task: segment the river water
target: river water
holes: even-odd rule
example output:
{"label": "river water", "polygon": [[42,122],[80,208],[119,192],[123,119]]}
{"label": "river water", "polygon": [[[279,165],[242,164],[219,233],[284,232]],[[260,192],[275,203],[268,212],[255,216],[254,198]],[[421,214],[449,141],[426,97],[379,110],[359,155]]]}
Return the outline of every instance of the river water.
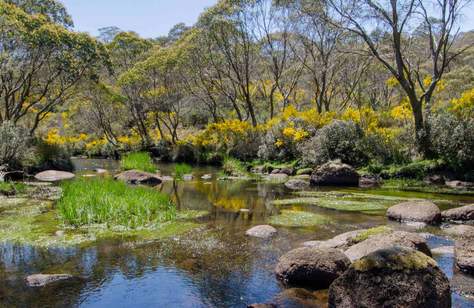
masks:
{"label": "river water", "polygon": [[[207,215],[199,219],[200,226],[191,232],[158,241],[131,241],[118,238],[100,241],[85,247],[41,247],[11,242],[0,243],[0,306],[5,307],[234,307],[243,307],[252,303],[272,302],[287,307],[324,307],[327,299],[327,292],[299,289],[286,289],[275,278],[273,270],[280,256],[286,252],[301,245],[304,241],[328,239],[343,232],[387,224],[395,228],[406,229],[411,227],[388,222],[382,213],[371,213],[343,212],[306,205],[274,206],[271,200],[295,197],[283,185],[252,181],[217,181],[219,169],[208,167],[197,167],[192,170],[196,180],[185,182],[167,182],[158,189],[172,196],[179,209],[189,209],[207,211]],[[246,237],[244,231],[255,225],[266,223],[281,213],[282,209],[310,213],[326,217],[330,223],[298,226],[298,221],[284,222],[277,227],[278,235],[270,240],[259,240]],[[359,193],[386,196],[431,199],[444,209],[474,202],[473,197],[401,192],[377,189],[364,190],[360,189],[344,190],[328,189],[338,193]],[[36,273],[72,273],[81,279],[42,288],[28,288],[24,280],[27,275]],[[105,168],[113,172],[118,167],[116,162],[108,160],[74,160],[79,173],[88,173],[96,167]],[[448,276],[453,277],[452,256],[434,256]],[[474,300],[453,292],[453,307],[474,307]],[[452,245],[452,241],[442,236],[430,237],[430,246]],[[162,175],[171,174],[173,165],[158,165]],[[414,231],[422,232],[441,233],[436,227]],[[205,181],[200,179],[203,174],[212,174],[213,180]],[[468,283],[474,283],[470,278],[464,277]]]}

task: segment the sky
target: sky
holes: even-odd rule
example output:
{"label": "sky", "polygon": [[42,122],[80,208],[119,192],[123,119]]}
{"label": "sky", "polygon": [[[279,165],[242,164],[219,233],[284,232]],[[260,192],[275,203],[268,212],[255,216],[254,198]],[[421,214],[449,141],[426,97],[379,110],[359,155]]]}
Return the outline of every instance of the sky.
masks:
{"label": "sky", "polygon": [[[176,24],[182,22],[189,26],[193,25],[197,20],[200,14],[204,9],[217,3],[217,0],[59,0],[64,3],[69,12],[72,16],[75,24],[75,29],[79,31],[88,32],[93,35],[98,35],[98,29],[102,27],[112,26],[116,26],[125,31],[134,31],[146,38],[155,38],[162,35],[166,35],[171,28]],[[466,8],[462,17],[462,30],[466,31],[474,29],[474,5],[471,4],[470,7]]]}
{"label": "sky", "polygon": [[76,30],[83,32],[88,32],[93,35],[98,35],[97,29],[109,26],[116,26],[125,31],[134,31],[146,38],[155,38],[162,35],[166,35],[173,26],[178,23],[183,22],[189,26],[194,24],[203,10],[217,3],[217,0],[60,0],[66,7],[69,13],[73,18]]}

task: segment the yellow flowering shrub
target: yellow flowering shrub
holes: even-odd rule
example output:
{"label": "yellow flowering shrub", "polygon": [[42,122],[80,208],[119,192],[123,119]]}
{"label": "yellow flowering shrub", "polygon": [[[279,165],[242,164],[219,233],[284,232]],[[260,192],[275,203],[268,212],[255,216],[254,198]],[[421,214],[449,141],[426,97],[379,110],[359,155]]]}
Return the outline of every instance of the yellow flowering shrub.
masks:
{"label": "yellow flowering shrub", "polygon": [[474,88],[469,90],[462,93],[461,97],[457,98],[451,100],[449,108],[449,110],[453,112],[459,116],[466,118],[472,118],[474,115]]}

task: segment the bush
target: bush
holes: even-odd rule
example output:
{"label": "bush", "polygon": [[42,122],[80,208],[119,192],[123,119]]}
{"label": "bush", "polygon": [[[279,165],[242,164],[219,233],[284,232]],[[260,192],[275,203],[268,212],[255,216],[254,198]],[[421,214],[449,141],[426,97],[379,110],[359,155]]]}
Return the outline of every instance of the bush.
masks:
{"label": "bush", "polygon": [[65,148],[55,144],[48,144],[40,139],[36,139],[34,145],[28,149],[22,161],[23,166],[31,172],[35,172],[45,170],[74,171],[74,166],[70,158],[70,153],[67,152]]}
{"label": "bush", "polygon": [[22,159],[27,149],[27,132],[23,129],[14,125],[11,121],[5,121],[0,126],[0,165],[14,162]]}
{"label": "bush", "polygon": [[197,162],[199,155],[197,150],[196,147],[189,143],[182,143],[184,144],[180,144],[176,145],[172,152],[172,159],[174,162],[178,162],[189,163],[193,164]]}
{"label": "bush", "polygon": [[298,149],[304,165],[320,165],[332,160],[340,159],[343,162],[355,166],[359,166],[365,164],[368,160],[368,156],[363,149],[364,133],[358,126],[351,121],[343,121],[337,120],[318,130],[314,136],[300,145]]}
{"label": "bush", "polygon": [[95,224],[105,224],[109,227],[118,226],[124,226],[132,229],[142,227],[147,227],[155,225],[159,223],[173,220],[176,216],[176,212],[175,208],[167,196],[151,188],[143,187],[129,187],[125,183],[108,179],[80,179],[63,184],[63,196],[57,204],[60,216],[66,223],[75,226],[79,226]]}
{"label": "bush", "polygon": [[430,119],[432,142],[433,149],[438,156],[447,162],[450,167],[456,170],[474,170],[474,119],[470,118],[464,119],[460,118],[448,113],[441,113]]}
{"label": "bush", "polygon": [[131,153],[124,155],[121,159],[120,163],[122,170],[139,170],[152,173],[156,173],[156,167],[149,153],[145,152],[134,152],[136,153]]}

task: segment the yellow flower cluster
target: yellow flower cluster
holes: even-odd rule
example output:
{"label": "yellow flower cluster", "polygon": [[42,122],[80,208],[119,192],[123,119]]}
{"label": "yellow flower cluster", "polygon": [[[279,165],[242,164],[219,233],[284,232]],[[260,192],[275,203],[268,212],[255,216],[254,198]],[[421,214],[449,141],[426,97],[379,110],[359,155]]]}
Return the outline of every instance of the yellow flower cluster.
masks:
{"label": "yellow flower cluster", "polygon": [[474,88],[467,91],[463,92],[460,98],[458,98],[451,100],[449,109],[453,112],[462,117],[468,118],[472,118],[474,115]]}
{"label": "yellow flower cluster", "polygon": [[229,144],[234,143],[240,138],[244,137],[250,132],[254,129],[248,122],[236,120],[227,120],[222,122],[210,124],[200,133],[196,135],[188,137],[189,141],[195,145],[200,146],[225,146]]}
{"label": "yellow flower cluster", "polygon": [[87,134],[82,133],[78,135],[74,136],[62,136],[57,128],[53,128],[49,130],[47,134],[43,139],[47,144],[56,145],[72,145],[77,144],[77,143],[86,141],[88,138]]}

